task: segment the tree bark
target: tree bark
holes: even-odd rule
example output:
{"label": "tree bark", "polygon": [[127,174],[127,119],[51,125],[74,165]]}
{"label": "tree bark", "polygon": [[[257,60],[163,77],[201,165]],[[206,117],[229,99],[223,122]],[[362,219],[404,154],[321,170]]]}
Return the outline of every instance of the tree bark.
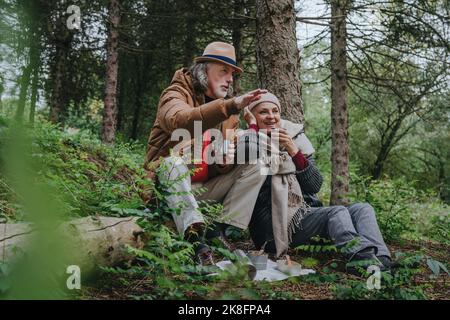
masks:
{"label": "tree bark", "polygon": [[[31,44],[29,48],[28,61],[28,66],[24,67],[22,76],[21,81],[19,97],[18,106],[15,117],[16,117],[16,120],[21,121],[23,120],[24,113],[31,80],[32,73],[33,71],[33,83],[35,75],[34,69],[39,68],[39,60],[40,52],[38,40],[34,40],[32,44]],[[32,35],[37,38],[37,35]]]}
{"label": "tree bark", "polygon": [[[236,61],[238,66],[242,66],[242,60],[243,62],[242,53],[242,46],[243,30],[244,24],[240,18],[239,20],[239,15],[244,15],[244,0],[235,0],[233,5],[233,9],[234,19],[232,25],[232,42],[235,49],[236,57]],[[241,93],[240,80],[241,75],[238,73],[233,74],[233,94],[236,96]]]}
{"label": "tree bark", "polygon": [[142,90],[144,78],[143,75],[143,71],[144,69],[142,61],[143,57],[136,57],[135,60],[138,68],[137,73],[137,80],[135,86],[135,101],[134,106],[133,115],[130,138],[134,140],[138,139],[138,130],[141,110],[142,108],[143,90]]}
{"label": "tree bark", "polygon": [[108,19],[108,28],[107,51],[106,71],[105,92],[104,106],[102,130],[102,141],[107,144],[112,144],[115,138],[117,106],[117,92],[118,64],[118,49],[119,33],[118,29],[120,22],[120,5],[119,0],[109,0]]}
{"label": "tree bark", "polygon": [[50,20],[47,27],[49,30],[50,36],[50,40],[56,48],[52,64],[52,89],[50,101],[50,113],[49,117],[51,122],[55,124],[59,123],[63,121],[63,115],[67,109],[67,100],[64,92],[65,88],[64,87],[67,77],[67,67],[69,54],[72,46],[73,34],[67,28],[65,24],[66,20],[59,10],[54,13],[55,17],[54,22]]}
{"label": "tree bark", "polygon": [[401,124],[403,120],[397,120],[392,128],[388,130],[389,132],[387,136],[381,140],[381,145],[374,164],[372,172],[372,179],[376,180],[380,178],[385,162],[389,155],[390,151],[394,145],[394,141],[397,134],[400,129]]}
{"label": "tree bark", "polygon": [[349,155],[348,132],[347,87],[346,45],[346,16],[347,0],[335,0],[331,2],[332,17],[345,16],[340,19],[333,19],[333,24],[331,34],[331,97],[332,101],[331,114],[331,124],[332,144],[331,157],[332,169],[331,188],[330,205],[347,205],[349,202],[348,198],[349,186]]}
{"label": "tree bark", "polygon": [[52,95],[50,105],[50,121],[55,124],[59,122],[61,113],[64,108],[62,105],[63,95],[63,80],[65,72],[65,66],[67,62],[67,53],[65,49],[57,45],[56,53],[55,57],[53,77],[53,82]]}
{"label": "tree bark", "polygon": [[265,88],[276,95],[280,101],[282,108],[282,115],[288,119],[297,122],[303,122],[303,107],[301,97],[301,85],[299,71],[299,51],[297,47],[296,28],[296,20],[293,0],[256,0],[256,19],[257,57],[258,77],[261,88]]}
{"label": "tree bark", "polygon": [[196,30],[196,18],[194,18],[196,11],[195,1],[191,0],[186,0],[184,1],[186,16],[185,20],[186,32],[186,37],[184,43],[184,66],[189,67],[193,62],[194,57],[197,51],[196,40],[197,31]]}
{"label": "tree bark", "polygon": [[125,100],[124,95],[125,90],[124,89],[125,86],[124,81],[122,76],[118,76],[119,85],[117,93],[118,98],[117,107],[117,115],[116,132],[120,132],[121,131],[123,127],[124,107],[125,104],[124,101]]}
{"label": "tree bark", "polygon": [[24,113],[27,96],[28,91],[30,82],[32,68],[31,63],[30,61],[27,66],[23,67],[23,70],[20,82],[20,90],[18,103],[16,112],[15,117],[17,121],[22,121]]}
{"label": "tree bark", "polygon": [[56,2],[51,4],[48,10],[51,12],[50,16],[47,20],[47,29],[46,33],[48,38],[47,42],[51,43],[55,50],[51,63],[51,85],[50,108],[49,120],[55,124],[59,123],[63,121],[63,114],[66,112],[68,103],[65,92],[65,85],[68,77],[67,73],[68,59],[71,50],[74,33],[67,29],[65,11],[67,7],[66,7],[63,2]]}
{"label": "tree bark", "polygon": [[2,97],[4,92],[4,88],[3,79],[0,74],[0,114],[3,110],[3,106]]}
{"label": "tree bark", "polygon": [[34,124],[37,98],[38,91],[39,73],[39,66],[35,64],[33,71],[33,75],[31,87],[31,98],[30,107],[29,122],[30,124]]}
{"label": "tree bark", "polygon": [[[126,246],[129,245],[138,248],[143,248],[143,242],[140,236],[143,231],[136,223],[137,218],[91,217],[86,217],[63,223],[58,229],[65,237],[61,240],[68,244],[68,259],[67,263],[71,265],[78,265],[84,274],[92,274],[100,266],[114,266],[123,261],[131,258],[126,251]],[[22,256],[20,254],[26,253],[30,240],[35,233],[40,231],[33,228],[33,225],[29,223],[14,223],[12,224],[0,224],[0,263],[10,263]]]}

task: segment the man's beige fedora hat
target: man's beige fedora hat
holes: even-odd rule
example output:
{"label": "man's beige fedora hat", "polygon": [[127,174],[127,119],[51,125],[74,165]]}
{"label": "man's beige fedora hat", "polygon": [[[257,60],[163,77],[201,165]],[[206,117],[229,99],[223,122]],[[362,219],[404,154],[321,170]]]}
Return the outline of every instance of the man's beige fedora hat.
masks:
{"label": "man's beige fedora hat", "polygon": [[236,60],[235,49],[233,45],[223,42],[213,42],[208,44],[205,49],[202,56],[194,58],[196,62],[208,61],[217,62],[223,63],[232,67],[237,71],[241,73],[244,71],[241,68],[237,66]]}

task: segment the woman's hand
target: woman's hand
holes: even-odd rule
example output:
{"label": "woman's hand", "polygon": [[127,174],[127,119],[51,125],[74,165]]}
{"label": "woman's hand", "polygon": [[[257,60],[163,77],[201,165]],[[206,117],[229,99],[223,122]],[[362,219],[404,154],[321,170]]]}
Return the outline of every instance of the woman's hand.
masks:
{"label": "woman's hand", "polygon": [[247,123],[249,126],[253,124],[257,124],[256,118],[249,110],[247,106],[244,110],[244,118]]}
{"label": "woman's hand", "polygon": [[274,139],[278,139],[280,146],[284,147],[284,149],[288,152],[291,157],[295,156],[298,152],[299,150],[297,146],[295,144],[292,138],[287,132],[287,130],[283,128],[278,129],[271,132],[271,138]]}

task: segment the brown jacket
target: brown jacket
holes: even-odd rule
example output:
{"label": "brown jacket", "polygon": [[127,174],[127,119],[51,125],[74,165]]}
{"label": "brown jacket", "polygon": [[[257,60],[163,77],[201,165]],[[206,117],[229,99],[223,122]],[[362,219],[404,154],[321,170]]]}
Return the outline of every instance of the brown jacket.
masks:
{"label": "brown jacket", "polygon": [[[204,95],[196,93],[193,87],[191,76],[186,67],[176,71],[171,82],[170,86],[163,91],[160,97],[156,119],[151,131],[147,146],[147,152],[145,162],[145,167],[148,171],[155,167],[152,163],[157,165],[159,158],[169,156],[170,150],[180,141],[170,141],[171,133],[178,128],[183,128],[189,130],[193,139],[194,121],[202,121],[202,131],[212,128],[219,128],[224,136],[227,129],[237,130],[239,123],[239,110],[235,104],[233,99],[217,99],[205,104]],[[232,166],[224,166],[216,165],[211,172],[223,173],[229,171]]]}

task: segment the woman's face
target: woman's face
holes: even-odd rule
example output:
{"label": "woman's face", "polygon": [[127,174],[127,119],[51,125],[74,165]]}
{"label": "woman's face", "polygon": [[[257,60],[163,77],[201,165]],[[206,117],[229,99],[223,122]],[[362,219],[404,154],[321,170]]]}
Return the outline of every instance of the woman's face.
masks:
{"label": "woman's face", "polygon": [[252,109],[252,112],[256,119],[259,129],[263,129],[270,130],[280,127],[280,113],[278,107],[274,104],[270,102],[262,102]]}

